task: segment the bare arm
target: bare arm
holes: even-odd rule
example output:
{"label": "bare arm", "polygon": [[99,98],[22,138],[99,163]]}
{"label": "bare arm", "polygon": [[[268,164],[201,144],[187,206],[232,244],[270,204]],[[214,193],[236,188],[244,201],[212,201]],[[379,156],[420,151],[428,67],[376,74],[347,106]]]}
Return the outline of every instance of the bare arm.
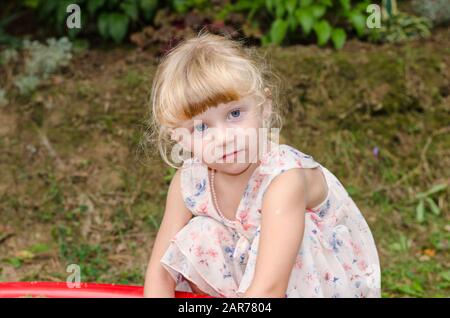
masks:
{"label": "bare arm", "polygon": [[153,247],[146,273],[144,289],[144,297],[174,297],[175,291],[175,282],[166,269],[162,267],[160,261],[168,247],[172,238],[185,226],[192,217],[192,213],[185,207],[181,193],[180,178],[180,170],[178,170],[174,176],[169,187],[164,215],[155,241]]}
{"label": "bare arm", "polygon": [[306,204],[306,191],[305,187],[306,179],[303,169],[293,169],[285,172],[274,179],[266,191],[263,202],[262,211],[260,238],[254,278],[251,284],[243,297],[284,297],[288,286],[290,275],[292,270],[303,238],[304,230],[304,219]]}

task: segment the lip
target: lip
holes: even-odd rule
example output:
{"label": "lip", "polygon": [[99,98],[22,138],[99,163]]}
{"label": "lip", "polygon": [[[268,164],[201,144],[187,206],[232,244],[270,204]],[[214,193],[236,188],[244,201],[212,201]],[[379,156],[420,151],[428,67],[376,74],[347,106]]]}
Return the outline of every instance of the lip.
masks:
{"label": "lip", "polygon": [[242,150],[238,150],[236,151],[235,151],[231,153],[227,154],[223,156],[222,155],[222,159],[226,159],[227,157],[234,156]]}

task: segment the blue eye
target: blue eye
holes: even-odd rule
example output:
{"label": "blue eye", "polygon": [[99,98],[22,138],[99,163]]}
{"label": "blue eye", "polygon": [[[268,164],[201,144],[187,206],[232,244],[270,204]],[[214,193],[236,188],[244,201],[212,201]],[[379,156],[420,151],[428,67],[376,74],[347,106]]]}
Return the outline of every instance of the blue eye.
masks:
{"label": "blue eye", "polygon": [[195,126],[194,129],[199,132],[202,132],[207,129],[207,125],[203,123],[200,124]]}
{"label": "blue eye", "polygon": [[233,118],[237,118],[240,117],[240,109],[237,109],[232,111],[228,114]]}

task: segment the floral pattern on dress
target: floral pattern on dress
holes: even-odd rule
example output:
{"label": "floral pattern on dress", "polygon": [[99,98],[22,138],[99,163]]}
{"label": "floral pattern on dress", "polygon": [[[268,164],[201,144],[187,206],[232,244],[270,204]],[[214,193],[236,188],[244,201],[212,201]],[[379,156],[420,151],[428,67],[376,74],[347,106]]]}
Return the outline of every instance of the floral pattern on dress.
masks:
{"label": "floral pattern on dress", "polygon": [[293,267],[285,297],[380,297],[380,268],[377,250],[372,234],[361,212],[336,176],[308,155],[288,145],[278,145],[262,156],[260,165],[252,173],[236,212],[236,221],[225,219],[217,212],[212,202],[212,197],[208,177],[208,167],[195,158],[186,159],[181,170],[181,185],[182,195],[186,206],[194,216],[174,237],[160,262],[176,281],[176,291],[192,291],[186,280],[193,282],[203,291],[214,297],[242,297],[253,279],[258,251],[262,205],[265,191],[276,176],[292,168],[321,168],[328,186],[328,194],[324,201],[312,209],[306,209],[304,236]]}

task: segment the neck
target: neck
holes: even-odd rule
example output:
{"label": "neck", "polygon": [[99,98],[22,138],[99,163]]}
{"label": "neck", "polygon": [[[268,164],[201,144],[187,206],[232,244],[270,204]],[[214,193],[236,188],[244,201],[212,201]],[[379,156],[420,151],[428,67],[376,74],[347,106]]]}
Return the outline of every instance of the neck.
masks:
{"label": "neck", "polygon": [[243,171],[237,174],[231,174],[224,172],[219,171],[215,171],[216,176],[220,176],[221,179],[228,182],[239,182],[243,179],[248,180],[253,173],[256,168],[260,165],[260,161],[258,159],[258,161],[254,163],[250,163]]}

